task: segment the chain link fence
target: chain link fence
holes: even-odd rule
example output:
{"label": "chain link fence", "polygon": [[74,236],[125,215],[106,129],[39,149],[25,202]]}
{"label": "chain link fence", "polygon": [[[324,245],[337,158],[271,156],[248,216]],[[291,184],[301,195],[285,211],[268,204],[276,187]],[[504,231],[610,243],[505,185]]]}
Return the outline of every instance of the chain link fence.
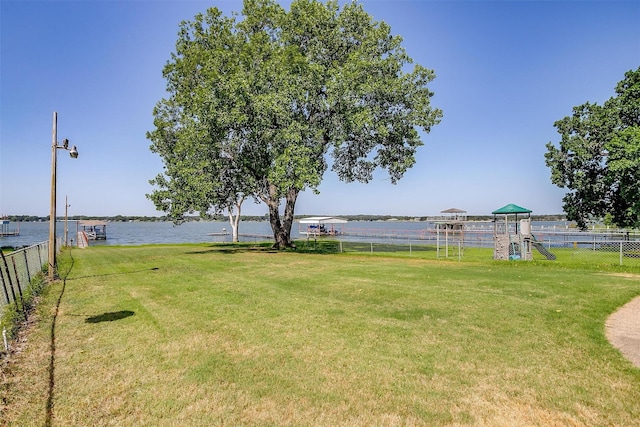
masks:
{"label": "chain link fence", "polygon": [[48,261],[48,243],[47,241],[17,250],[6,255],[1,253],[0,268],[0,283],[2,290],[2,295],[0,298],[0,314],[6,306],[20,301],[23,306],[23,296],[32,280],[46,265]]}
{"label": "chain link fence", "polygon": [[[404,238],[397,239],[388,237],[383,239],[368,238],[354,239],[320,239],[301,242],[301,247],[313,250],[321,250],[330,252],[349,253],[395,254],[393,253],[415,254],[423,258],[432,259],[445,259],[461,261],[467,260],[472,261],[492,259],[494,243],[492,238],[480,238],[476,235],[471,234],[461,239],[450,241],[411,240]],[[614,265],[640,267],[640,239],[628,240],[609,240],[601,238],[597,239],[559,239],[555,238],[536,241],[541,248],[533,248],[533,260],[556,262],[563,264],[584,264],[601,266]]]}
{"label": "chain link fence", "polygon": [[580,241],[577,240],[573,242],[567,242],[563,244],[554,244],[545,245],[552,253],[556,254],[559,260],[574,263],[582,263],[598,265],[615,265],[640,267],[640,240],[614,240]]}

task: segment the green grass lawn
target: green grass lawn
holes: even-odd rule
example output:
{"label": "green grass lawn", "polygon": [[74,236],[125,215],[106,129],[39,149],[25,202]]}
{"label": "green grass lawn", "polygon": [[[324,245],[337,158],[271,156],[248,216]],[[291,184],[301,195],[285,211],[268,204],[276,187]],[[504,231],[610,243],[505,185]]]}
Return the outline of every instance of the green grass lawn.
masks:
{"label": "green grass lawn", "polygon": [[606,342],[603,323],[614,310],[640,294],[640,274],[612,269],[604,271],[550,262],[471,262],[435,261],[414,256],[278,252],[225,245],[177,245],[130,247],[94,247],[61,255],[60,275],[68,277],[48,289],[24,349],[4,370],[1,415],[8,425],[107,426],[265,426],[552,425],[640,425],[640,372]]}

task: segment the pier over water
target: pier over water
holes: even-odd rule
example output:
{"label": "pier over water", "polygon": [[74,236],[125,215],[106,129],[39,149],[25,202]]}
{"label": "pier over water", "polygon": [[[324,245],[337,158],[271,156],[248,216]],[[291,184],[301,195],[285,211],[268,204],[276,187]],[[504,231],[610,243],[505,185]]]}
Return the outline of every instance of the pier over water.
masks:
{"label": "pier over water", "polygon": [[20,225],[21,224],[17,223],[17,229],[11,229],[10,225],[10,221],[6,219],[0,219],[0,237],[7,236],[18,236],[20,233]]}

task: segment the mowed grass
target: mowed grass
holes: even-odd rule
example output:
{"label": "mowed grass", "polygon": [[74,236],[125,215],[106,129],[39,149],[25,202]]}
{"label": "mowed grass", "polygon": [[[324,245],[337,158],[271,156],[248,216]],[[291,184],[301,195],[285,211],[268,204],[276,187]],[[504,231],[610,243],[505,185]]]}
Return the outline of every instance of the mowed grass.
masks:
{"label": "mowed grass", "polygon": [[109,426],[338,426],[481,425],[527,426],[536,425],[640,425],[640,372],[605,340],[605,319],[619,307],[640,294],[640,274],[563,267],[555,263],[434,261],[412,257],[282,252],[221,245],[178,245],[130,247],[94,247],[62,255],[60,273],[68,277],[48,289],[25,348],[8,367],[4,380],[2,416],[8,425]]}

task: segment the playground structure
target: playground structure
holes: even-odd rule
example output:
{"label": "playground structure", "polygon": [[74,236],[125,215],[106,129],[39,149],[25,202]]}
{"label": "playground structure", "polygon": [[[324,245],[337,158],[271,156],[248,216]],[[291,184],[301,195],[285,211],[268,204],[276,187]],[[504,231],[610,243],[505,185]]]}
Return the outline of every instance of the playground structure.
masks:
{"label": "playground structure", "polygon": [[[536,248],[540,253],[550,260],[556,260],[555,255],[550,252],[539,242],[535,238],[531,233],[531,210],[519,206],[514,204],[510,204],[492,212],[494,216],[494,260],[533,260],[532,248]],[[518,215],[522,216],[518,220]]]}
{"label": "playground structure", "polygon": [[[510,204],[492,212],[494,216],[494,260],[532,260],[531,243],[531,228],[530,215],[532,211],[514,204]],[[518,221],[518,215],[524,216]],[[511,220],[513,226],[510,225],[510,216]]]}

